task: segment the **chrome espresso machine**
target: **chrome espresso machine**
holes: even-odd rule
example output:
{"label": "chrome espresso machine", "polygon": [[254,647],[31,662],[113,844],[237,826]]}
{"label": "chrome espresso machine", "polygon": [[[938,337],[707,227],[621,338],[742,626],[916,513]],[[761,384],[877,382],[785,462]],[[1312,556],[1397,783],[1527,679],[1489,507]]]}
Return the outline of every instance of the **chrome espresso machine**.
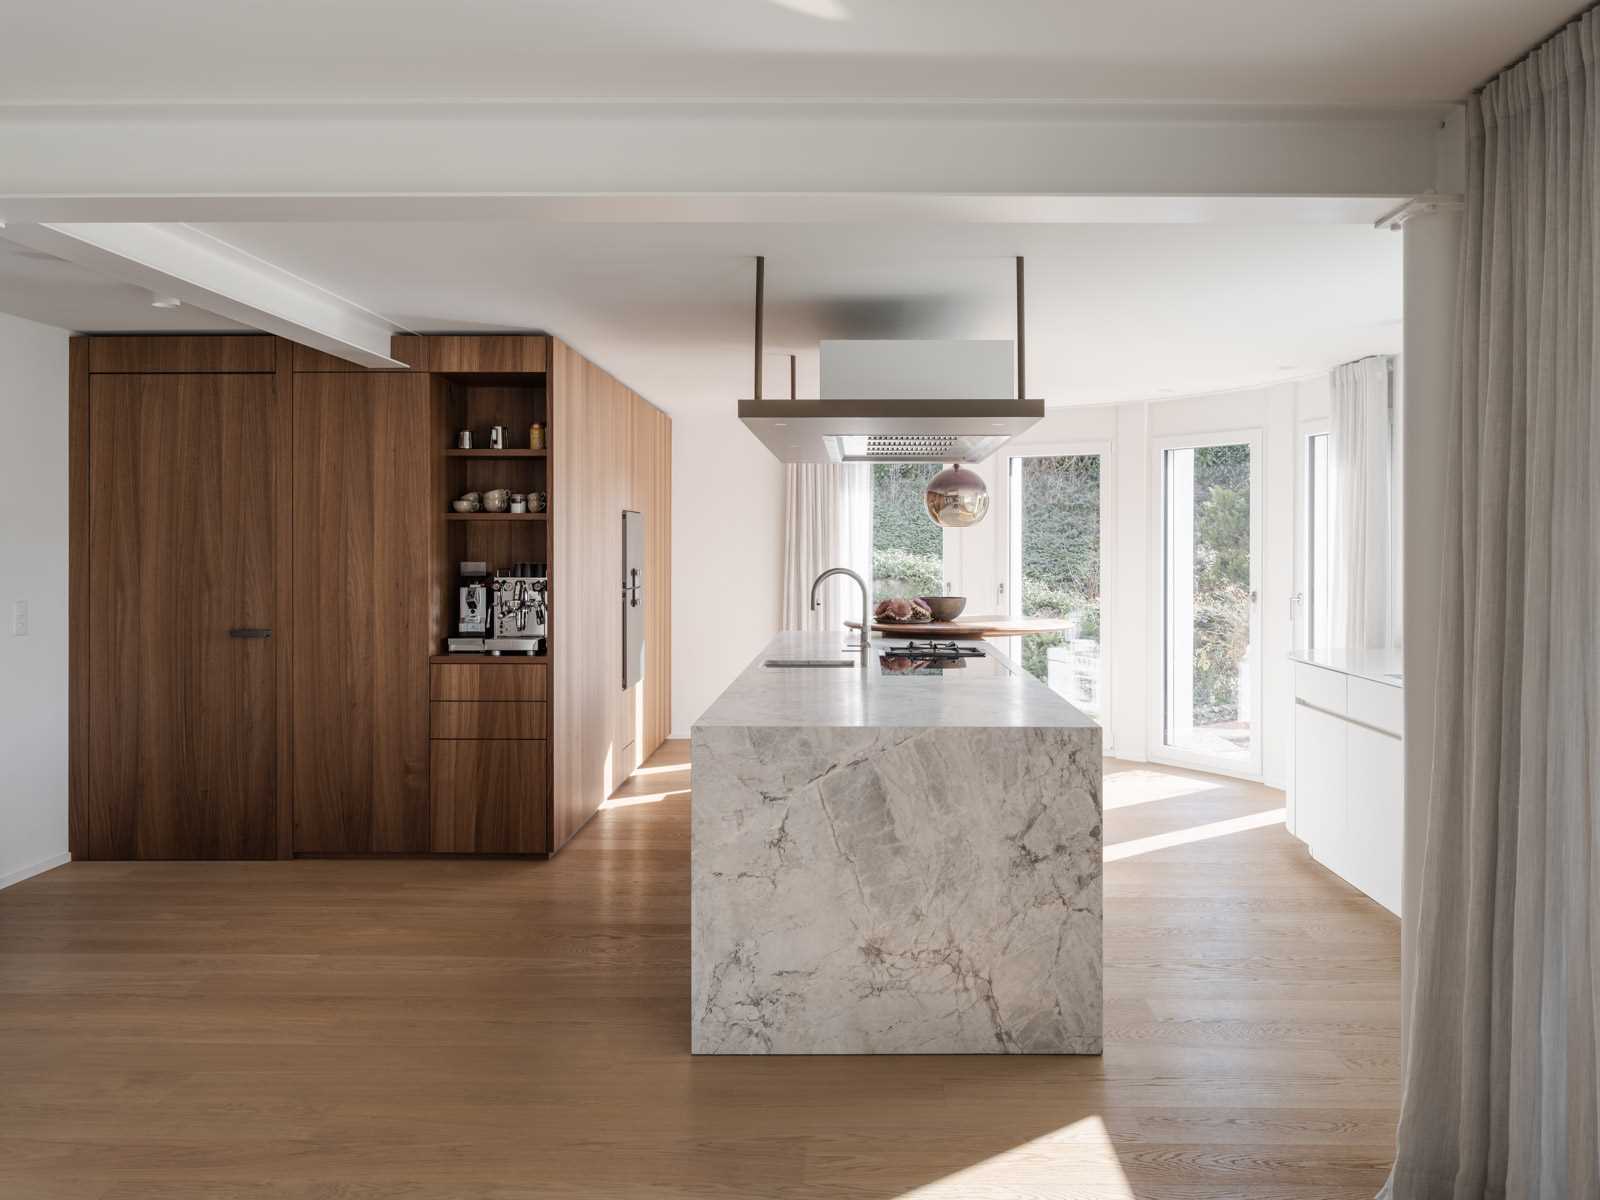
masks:
{"label": "chrome espresso machine", "polygon": [[548,623],[548,565],[541,563],[518,563],[490,574],[486,562],[461,562],[459,569],[457,632],[447,643],[447,652],[502,655],[544,655],[547,651]]}

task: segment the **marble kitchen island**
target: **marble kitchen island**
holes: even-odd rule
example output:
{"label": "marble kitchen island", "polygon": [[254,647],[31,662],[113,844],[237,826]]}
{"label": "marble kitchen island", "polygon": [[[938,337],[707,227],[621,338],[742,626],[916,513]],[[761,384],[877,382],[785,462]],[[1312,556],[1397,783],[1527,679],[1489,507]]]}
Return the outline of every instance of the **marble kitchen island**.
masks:
{"label": "marble kitchen island", "polygon": [[887,674],[877,655],[903,639],[879,639],[869,668],[775,668],[767,659],[838,658],[841,634],[780,634],[694,725],[692,737],[692,1049],[696,1054],[905,1053],[1100,1053],[1102,1043],[1101,732],[1098,726],[986,644],[981,657],[941,671]]}

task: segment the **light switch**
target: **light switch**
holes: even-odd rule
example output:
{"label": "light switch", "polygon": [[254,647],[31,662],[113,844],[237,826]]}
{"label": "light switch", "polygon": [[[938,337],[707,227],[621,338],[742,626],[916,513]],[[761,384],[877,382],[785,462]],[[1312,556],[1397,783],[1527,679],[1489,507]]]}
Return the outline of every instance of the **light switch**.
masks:
{"label": "light switch", "polygon": [[20,637],[28,635],[28,612],[27,601],[18,599],[14,602],[12,612],[12,635]]}

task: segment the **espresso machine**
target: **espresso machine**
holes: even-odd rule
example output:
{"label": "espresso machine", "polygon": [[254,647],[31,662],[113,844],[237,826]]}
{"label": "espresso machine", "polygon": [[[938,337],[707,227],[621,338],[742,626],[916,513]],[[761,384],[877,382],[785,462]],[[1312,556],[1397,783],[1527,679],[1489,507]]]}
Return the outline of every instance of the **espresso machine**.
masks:
{"label": "espresso machine", "polygon": [[459,564],[457,634],[447,640],[447,652],[452,653],[484,653],[486,640],[491,630],[491,605],[487,563],[479,561],[464,561]]}
{"label": "espresso machine", "polygon": [[548,574],[546,565],[541,563],[519,563],[497,572],[493,579],[491,597],[492,610],[490,635],[486,640],[484,648],[487,653],[509,655],[536,655],[545,653],[548,628]]}

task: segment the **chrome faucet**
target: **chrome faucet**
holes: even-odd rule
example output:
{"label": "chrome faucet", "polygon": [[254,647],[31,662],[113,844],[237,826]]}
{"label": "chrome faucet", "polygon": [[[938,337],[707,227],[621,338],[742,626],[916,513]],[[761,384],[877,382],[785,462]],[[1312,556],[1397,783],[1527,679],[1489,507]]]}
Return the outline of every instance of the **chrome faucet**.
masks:
{"label": "chrome faucet", "polygon": [[[864,667],[868,663],[870,655],[870,641],[872,618],[872,607],[869,587],[859,574],[847,568],[835,567],[822,572],[815,580],[811,589],[810,608],[814,611],[818,606],[818,589],[823,582],[832,576],[839,575],[849,576],[860,588],[862,593],[862,615],[859,648]],[[853,649],[858,648],[847,643],[844,649]]]}

